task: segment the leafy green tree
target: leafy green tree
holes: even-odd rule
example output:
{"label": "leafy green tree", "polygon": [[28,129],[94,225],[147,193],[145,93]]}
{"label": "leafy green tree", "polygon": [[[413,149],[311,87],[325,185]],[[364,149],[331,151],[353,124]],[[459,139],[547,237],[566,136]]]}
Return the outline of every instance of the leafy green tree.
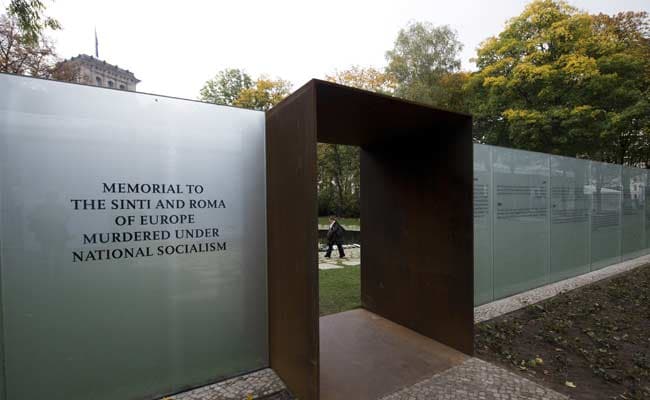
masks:
{"label": "leafy green tree", "polygon": [[46,29],[50,29],[57,30],[61,28],[59,22],[55,19],[45,15],[46,5],[40,0],[11,0],[7,8],[7,12],[9,16],[15,19],[19,29],[22,33],[23,40],[30,45],[37,45],[39,40],[43,39],[43,34]]}
{"label": "leafy green tree", "polygon": [[348,146],[320,143],[317,146],[318,172],[319,215],[335,214],[346,217],[358,217],[360,206],[360,171],[359,148],[354,146]]}
{"label": "leafy green tree", "polygon": [[[603,158],[622,163],[642,165],[650,169],[650,20],[646,12],[625,12],[610,16],[602,14],[594,16],[594,29],[608,37],[616,37],[617,49],[599,60],[603,70],[611,75],[615,74],[618,81],[611,86],[617,88],[617,92],[603,91],[608,94],[608,120],[611,124],[603,132],[604,142],[615,146],[600,152]],[[624,84],[624,87],[617,87],[616,83]]]}
{"label": "leafy green tree", "polygon": [[427,22],[413,22],[399,32],[393,49],[386,53],[387,65],[386,72],[392,76],[397,83],[395,93],[399,97],[447,108],[461,110],[465,108],[462,92],[463,87],[468,75],[460,72],[461,62],[459,56],[462,46],[455,31],[447,26],[435,26]]}
{"label": "leafy green tree", "polygon": [[433,105],[454,111],[461,112],[469,112],[469,106],[466,93],[465,88],[470,76],[470,73],[462,71],[444,74],[438,82],[436,98],[432,103]]}
{"label": "leafy green tree", "polygon": [[520,15],[510,20],[503,32],[484,41],[479,48],[476,60],[478,71],[472,75],[466,86],[475,123],[475,139],[480,142],[571,156],[583,156],[613,162],[634,162],[632,149],[647,138],[648,116],[650,112],[648,97],[650,85],[649,73],[647,13],[629,13],[611,17],[602,15],[596,16],[581,12],[562,1],[537,0],[530,3]]}
{"label": "leafy green tree", "polygon": [[13,17],[4,15],[0,15],[0,72],[2,72],[48,78],[50,78],[56,62],[56,55],[53,47],[47,38],[43,37],[39,37],[35,42],[28,40],[25,34],[21,30],[18,21]]}
{"label": "leafy green tree", "polygon": [[[358,217],[360,209],[360,149],[355,146],[347,146],[331,144],[319,143],[317,148],[318,160],[318,179],[319,215],[335,214],[348,217]],[[348,69],[337,71],[330,75],[326,75],[326,80],[335,83],[384,94],[394,94],[396,83],[391,75],[371,67],[352,66]]]}
{"label": "leafy green tree", "polygon": [[233,105],[245,108],[266,111],[277,104],[291,93],[292,86],[290,82],[280,79],[273,79],[263,76],[257,79],[250,87],[243,88],[233,103]]}
{"label": "leafy green tree", "polygon": [[265,76],[261,76],[254,81],[245,71],[238,69],[224,69],[216,74],[214,78],[207,81],[200,91],[199,99],[204,101],[222,105],[228,105],[264,111],[269,109],[278,103],[291,93],[292,86],[290,82],[280,79],[271,79]]}
{"label": "leafy green tree", "polygon": [[44,32],[48,29],[59,30],[61,26],[57,20],[45,15],[46,6],[41,0],[10,0],[6,10],[6,15],[0,15],[0,72],[5,72],[47,78],[55,78],[55,72],[61,71],[56,65],[57,59],[54,47]]}
{"label": "leafy green tree", "polygon": [[234,105],[242,91],[253,87],[253,80],[247,73],[240,69],[234,69],[230,68],[219,71],[213,79],[208,80],[200,91],[200,100],[222,105]]}
{"label": "leafy green tree", "polygon": [[371,67],[353,66],[345,70],[337,71],[331,75],[326,75],[325,79],[332,82],[361,89],[389,95],[394,94],[396,89],[397,83],[392,75],[381,71]]}

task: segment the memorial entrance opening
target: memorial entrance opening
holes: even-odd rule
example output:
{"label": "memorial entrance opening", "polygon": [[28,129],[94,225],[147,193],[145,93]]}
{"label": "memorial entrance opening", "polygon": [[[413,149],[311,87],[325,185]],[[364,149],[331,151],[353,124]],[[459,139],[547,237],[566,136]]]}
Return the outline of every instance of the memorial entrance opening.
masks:
{"label": "memorial entrance opening", "polygon": [[[313,79],[266,114],[269,324],[270,364],[300,399],[377,398],[463,361],[473,350],[473,297],[472,152],[471,117]],[[318,142],[359,146],[361,150],[361,212],[363,219],[361,278],[362,309],[319,318],[317,244],[317,167],[316,146]],[[292,251],[286,251],[287,237],[294,238]]]}

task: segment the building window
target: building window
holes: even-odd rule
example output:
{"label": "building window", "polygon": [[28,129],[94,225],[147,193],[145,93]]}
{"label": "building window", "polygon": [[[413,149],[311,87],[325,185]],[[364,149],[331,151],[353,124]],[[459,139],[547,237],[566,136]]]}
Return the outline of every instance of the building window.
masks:
{"label": "building window", "polygon": [[108,87],[112,88],[114,85],[113,81],[108,80],[110,81],[106,82],[108,83]]}
{"label": "building window", "polygon": [[122,90],[126,89],[125,88],[125,85],[124,84],[120,84],[119,88]]}
{"label": "building window", "polygon": [[102,78],[98,76],[96,78],[96,82],[97,86],[102,86]]}

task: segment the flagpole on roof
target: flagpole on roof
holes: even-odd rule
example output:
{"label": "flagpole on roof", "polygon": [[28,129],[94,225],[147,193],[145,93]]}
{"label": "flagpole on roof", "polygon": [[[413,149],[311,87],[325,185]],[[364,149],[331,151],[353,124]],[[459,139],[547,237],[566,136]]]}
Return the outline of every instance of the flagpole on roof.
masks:
{"label": "flagpole on roof", "polygon": [[95,56],[98,60],[99,59],[98,44],[98,40],[96,26],[95,29]]}

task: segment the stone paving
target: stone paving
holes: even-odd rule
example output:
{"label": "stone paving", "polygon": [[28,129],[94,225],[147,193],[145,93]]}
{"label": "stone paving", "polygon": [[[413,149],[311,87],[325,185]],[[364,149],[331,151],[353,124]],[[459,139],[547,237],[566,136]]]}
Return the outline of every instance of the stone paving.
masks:
{"label": "stone paving", "polygon": [[238,400],[261,399],[289,399],[291,398],[285,390],[285,385],[272,369],[269,368],[207,386],[202,387],[162,399],[163,400]]}
{"label": "stone paving", "polygon": [[323,270],[330,269],[339,269],[347,267],[360,265],[361,261],[361,249],[359,245],[353,245],[343,245],[346,256],[343,260],[338,257],[338,251],[335,246],[330,259],[324,257],[325,253],[325,249],[319,249],[318,257],[319,269]]}
{"label": "stone paving", "polygon": [[[462,364],[385,397],[380,400],[534,400],[569,400],[567,397],[501,368],[476,358],[470,358]],[[289,400],[293,399],[280,378],[270,369],[264,369],[256,372],[165,398],[161,400]]]}
{"label": "stone paving", "polygon": [[460,365],[422,381],[414,385],[382,398],[382,400],[428,400],[432,399],[439,400],[522,400],[526,399],[545,400],[569,400],[567,397],[552,390],[541,386],[506,370],[476,358],[471,358]]}
{"label": "stone paving", "polygon": [[293,400],[295,399],[290,393],[288,390],[283,390],[280,392],[276,393],[266,396],[261,397],[254,400]]}

